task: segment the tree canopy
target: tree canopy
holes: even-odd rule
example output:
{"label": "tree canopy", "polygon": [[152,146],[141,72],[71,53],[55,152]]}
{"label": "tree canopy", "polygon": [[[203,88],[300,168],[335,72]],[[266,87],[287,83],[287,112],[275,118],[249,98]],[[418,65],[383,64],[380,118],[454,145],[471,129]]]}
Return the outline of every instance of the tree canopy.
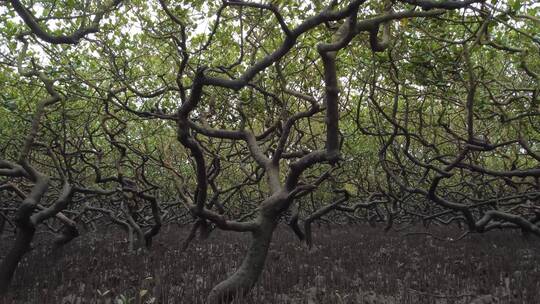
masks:
{"label": "tree canopy", "polygon": [[281,221],[288,223],[300,238],[312,242],[310,223],[326,216],[335,221],[383,221],[388,229],[413,223],[463,224],[468,234],[499,228],[519,229],[540,236],[540,66],[539,5],[534,1],[501,0],[273,1],[102,1],[2,0],[0,4],[0,214],[17,233],[15,245],[0,267],[0,285],[5,290],[21,256],[27,251],[35,230],[41,223],[59,235],[57,243],[62,244],[77,236],[77,226],[98,220],[111,222],[136,235],[138,246],[148,246],[164,223],[193,223],[192,233],[220,229],[251,233],[254,240],[239,271],[213,289],[208,301],[217,303],[239,291],[248,291],[258,279],[275,226]]}

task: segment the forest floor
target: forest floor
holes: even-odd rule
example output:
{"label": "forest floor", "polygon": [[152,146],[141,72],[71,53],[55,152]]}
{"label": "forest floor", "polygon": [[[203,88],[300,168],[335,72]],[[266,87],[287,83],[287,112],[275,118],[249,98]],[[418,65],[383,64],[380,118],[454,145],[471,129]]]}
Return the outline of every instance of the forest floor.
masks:
{"label": "forest floor", "polygon": [[[310,251],[285,227],[276,232],[265,270],[259,283],[252,293],[245,299],[237,299],[235,303],[315,304],[336,303],[403,304],[496,303],[540,303],[540,239],[524,239],[519,232],[492,232],[481,235],[470,235],[456,242],[444,241],[421,234],[407,236],[396,232],[384,233],[381,228],[356,225],[314,229],[314,246]],[[0,303],[76,304],[81,303],[201,303],[212,287],[239,266],[247,245],[248,235],[216,232],[206,241],[195,240],[185,252],[180,249],[189,227],[174,227],[164,228],[156,240],[150,253],[128,253],[124,235],[117,233],[99,234],[86,234],[66,246],[61,252],[53,253],[38,244],[26,257],[17,271],[11,291]],[[445,239],[460,234],[455,230],[436,228],[432,233]],[[0,251],[4,251],[8,244],[3,243]]]}

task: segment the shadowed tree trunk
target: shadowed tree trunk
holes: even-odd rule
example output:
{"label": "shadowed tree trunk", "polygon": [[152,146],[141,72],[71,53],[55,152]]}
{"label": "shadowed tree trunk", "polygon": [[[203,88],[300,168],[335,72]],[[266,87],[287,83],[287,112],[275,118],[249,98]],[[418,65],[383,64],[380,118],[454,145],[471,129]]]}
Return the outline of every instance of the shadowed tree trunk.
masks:
{"label": "shadowed tree trunk", "polygon": [[248,251],[241,265],[234,274],[214,287],[211,291],[207,300],[207,304],[219,304],[231,302],[235,297],[247,294],[257,282],[263,270],[274,230],[277,224],[275,219],[267,217],[263,217],[261,222],[260,227],[257,231],[252,232],[251,241]]}
{"label": "shadowed tree trunk", "polygon": [[[9,252],[0,265],[0,294],[6,293],[15,271],[19,263],[25,254],[30,250],[32,241],[35,234],[36,228],[39,224],[48,219],[56,216],[63,220],[66,216],[58,214],[72,201],[74,193],[73,187],[67,183],[64,184],[61,194],[53,204],[47,208],[39,206],[39,203],[49,187],[50,178],[36,171],[28,165],[26,171],[32,172],[32,178],[36,183],[29,194],[21,204],[18,210],[14,221],[17,228],[17,233],[16,238]],[[33,212],[37,209],[42,209],[38,212]]]}
{"label": "shadowed tree trunk", "polygon": [[130,251],[137,250],[143,247],[144,238],[144,234],[142,230],[138,224],[137,224],[133,218],[129,209],[129,208],[125,207],[124,212],[125,215],[130,228],[129,233],[130,246]]}
{"label": "shadowed tree trunk", "polygon": [[4,294],[7,292],[15,271],[24,254],[29,251],[31,247],[30,245],[35,233],[35,226],[30,222],[30,217],[33,211],[33,205],[23,203],[19,209],[16,219],[17,231],[16,238],[13,245],[0,265],[0,294]]}

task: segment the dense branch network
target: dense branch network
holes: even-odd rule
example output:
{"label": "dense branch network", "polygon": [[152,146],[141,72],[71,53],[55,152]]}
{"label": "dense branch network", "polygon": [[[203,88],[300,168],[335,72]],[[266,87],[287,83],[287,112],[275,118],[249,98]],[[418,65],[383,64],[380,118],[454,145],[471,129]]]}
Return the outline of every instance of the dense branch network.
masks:
{"label": "dense branch network", "polygon": [[[482,1],[324,1],[311,5],[293,2],[289,6],[246,1],[228,1],[186,6],[164,0],[153,3],[107,1],[95,6],[88,3],[65,8],[64,16],[59,8],[11,0],[1,2],[19,18],[1,16],[18,30],[2,33],[1,39],[11,43],[0,51],[0,66],[9,85],[0,85],[0,91],[7,119],[0,126],[14,131],[9,140],[0,140],[0,235],[6,228],[15,236],[14,245],[0,265],[0,286],[5,292],[18,262],[30,247],[36,229],[50,229],[59,235],[57,244],[62,246],[78,235],[80,226],[117,225],[128,234],[130,249],[149,248],[163,225],[173,223],[192,224],[185,248],[199,231],[203,236],[213,229],[250,233],[252,242],[240,269],[212,290],[208,303],[221,303],[250,290],[262,271],[273,232],[279,223],[285,220],[300,239],[313,245],[312,225],[315,221],[385,223],[385,229],[403,229],[416,223],[465,224],[470,233],[509,228],[540,235],[540,153],[538,43],[530,28],[538,18]],[[196,21],[196,15],[207,17],[206,33]],[[58,30],[50,21],[64,26]]]}

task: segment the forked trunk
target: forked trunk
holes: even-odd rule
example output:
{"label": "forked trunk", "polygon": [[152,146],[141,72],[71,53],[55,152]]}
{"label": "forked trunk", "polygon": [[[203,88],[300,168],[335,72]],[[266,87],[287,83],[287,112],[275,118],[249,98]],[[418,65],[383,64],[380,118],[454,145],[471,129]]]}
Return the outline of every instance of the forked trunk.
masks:
{"label": "forked trunk", "polygon": [[31,243],[35,233],[35,228],[31,226],[27,227],[17,229],[17,236],[12,248],[10,250],[0,265],[0,294],[5,294],[7,292],[15,271],[20,261],[27,251],[29,251]]}
{"label": "forked trunk", "polygon": [[219,304],[230,303],[236,297],[247,294],[251,290],[258,280],[263,270],[274,230],[276,226],[275,220],[267,218],[263,220],[259,230],[252,233],[251,243],[247,253],[241,265],[234,274],[214,287],[211,291],[207,300],[207,304]]}

